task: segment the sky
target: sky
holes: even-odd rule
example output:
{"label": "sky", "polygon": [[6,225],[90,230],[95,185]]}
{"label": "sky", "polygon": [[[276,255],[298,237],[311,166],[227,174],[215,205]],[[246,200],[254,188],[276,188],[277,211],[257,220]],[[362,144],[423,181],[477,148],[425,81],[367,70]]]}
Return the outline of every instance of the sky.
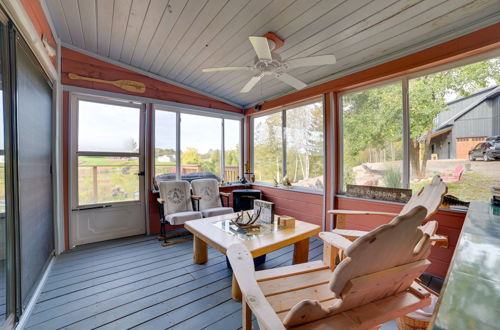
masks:
{"label": "sky", "polygon": [[78,135],[79,151],[102,151],[125,152],[134,152],[134,144],[138,147],[139,135],[140,108],[120,106],[83,101],[79,101],[79,128]]}
{"label": "sky", "polygon": [[[184,151],[189,147],[195,148],[201,153],[205,153],[212,149],[221,149],[221,133],[222,119],[182,113],[181,116],[181,150]],[[166,111],[157,110],[155,116],[155,147],[165,149],[175,149],[175,113]],[[235,149],[237,144],[239,144],[239,121],[235,120],[225,119],[225,150]]]}
{"label": "sky", "polygon": [[[83,101],[79,102],[79,151],[101,151],[132,152],[139,142],[139,120],[140,112],[139,108],[98,103]],[[217,118],[186,114],[181,114],[181,150],[185,151],[188,147],[194,147],[201,153],[206,153],[211,149],[221,149],[221,132],[222,120]],[[168,148],[175,149],[175,113],[157,110],[155,121],[155,133],[156,147],[164,149]],[[227,150],[235,149],[239,141],[239,121],[226,119],[226,138],[225,145]]]}

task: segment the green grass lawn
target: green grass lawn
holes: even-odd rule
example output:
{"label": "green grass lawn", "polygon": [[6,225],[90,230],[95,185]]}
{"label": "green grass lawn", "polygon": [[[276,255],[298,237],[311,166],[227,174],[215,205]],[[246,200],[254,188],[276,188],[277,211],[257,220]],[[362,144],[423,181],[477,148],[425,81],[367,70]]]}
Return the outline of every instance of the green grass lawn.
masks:
{"label": "green grass lawn", "polygon": [[[447,183],[448,189],[448,194],[455,196],[464,201],[480,200],[485,201],[489,201],[491,198],[491,187],[496,186],[500,186],[500,178],[496,178],[482,173],[472,172],[464,172],[459,182],[453,182]],[[411,183],[411,189],[415,192],[419,191],[423,186],[429,184],[432,178],[428,178],[417,183]]]}

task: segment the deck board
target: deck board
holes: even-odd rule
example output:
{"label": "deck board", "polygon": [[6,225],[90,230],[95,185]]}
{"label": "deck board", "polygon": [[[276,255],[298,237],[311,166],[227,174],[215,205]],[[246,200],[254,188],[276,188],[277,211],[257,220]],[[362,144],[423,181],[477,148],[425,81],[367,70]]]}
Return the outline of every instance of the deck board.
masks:
{"label": "deck board", "polygon": [[[241,328],[241,304],[231,299],[231,272],[226,266],[226,257],[209,247],[209,260],[204,266],[192,263],[192,241],[163,248],[154,236],[137,236],[128,238],[90,244],[76,248],[57,257],[42,292],[28,321],[27,329],[57,329],[61,328],[74,329],[123,329],[134,328],[145,329],[170,328],[199,329],[203,328],[231,330]],[[293,245],[268,254],[266,262],[258,269],[267,269],[291,264],[293,256]],[[319,260],[322,256],[322,245],[320,240],[313,238],[310,245],[309,260]]]}

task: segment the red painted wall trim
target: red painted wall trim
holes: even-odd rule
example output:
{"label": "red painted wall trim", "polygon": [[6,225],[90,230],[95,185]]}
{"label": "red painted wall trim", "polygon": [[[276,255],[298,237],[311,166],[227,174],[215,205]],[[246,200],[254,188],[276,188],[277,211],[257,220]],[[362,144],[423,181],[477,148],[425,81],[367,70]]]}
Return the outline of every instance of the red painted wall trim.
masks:
{"label": "red painted wall trim", "polygon": [[[42,7],[39,0],[20,0],[33,25],[35,29],[38,33],[40,40],[42,40],[42,35],[47,35],[47,40],[53,48],[57,48],[55,40]],[[56,66],[56,58],[57,57],[53,56],[50,58],[55,68]]]}
{"label": "red painted wall trim", "polygon": [[[243,110],[223,102],[192,91],[151,78],[118,66],[97,59],[63,47],[61,50],[61,59],[62,65],[61,80],[62,84],[80,87],[107,91],[112,92],[173,102],[239,113],[243,113]],[[146,86],[146,91],[142,93],[129,92],[112,85],[80,80],[72,80],[68,78],[68,73],[75,73],[83,76],[113,81],[113,80],[126,79],[144,83]]]}

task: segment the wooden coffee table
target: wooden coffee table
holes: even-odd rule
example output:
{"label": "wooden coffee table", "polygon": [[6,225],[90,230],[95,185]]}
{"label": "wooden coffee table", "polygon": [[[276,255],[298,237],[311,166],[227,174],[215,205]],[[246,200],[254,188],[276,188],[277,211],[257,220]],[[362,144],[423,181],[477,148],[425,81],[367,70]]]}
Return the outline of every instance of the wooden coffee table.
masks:
{"label": "wooden coffee table", "polygon": [[[295,227],[282,228],[277,226],[277,223],[271,225],[267,225],[261,232],[254,235],[247,235],[236,232],[229,228],[230,224],[230,219],[236,217],[234,213],[197,220],[187,221],[183,226],[194,235],[193,246],[193,258],[195,263],[200,264],[206,263],[208,258],[207,249],[207,244],[218,250],[225,255],[228,247],[232,244],[237,242],[245,245],[249,250],[254,258],[261,256],[289,245],[294,244],[293,264],[308,262],[309,238],[319,233],[321,230],[320,226],[297,220],[295,222]],[[241,301],[241,292],[237,283],[233,275],[232,295],[233,299]]]}

